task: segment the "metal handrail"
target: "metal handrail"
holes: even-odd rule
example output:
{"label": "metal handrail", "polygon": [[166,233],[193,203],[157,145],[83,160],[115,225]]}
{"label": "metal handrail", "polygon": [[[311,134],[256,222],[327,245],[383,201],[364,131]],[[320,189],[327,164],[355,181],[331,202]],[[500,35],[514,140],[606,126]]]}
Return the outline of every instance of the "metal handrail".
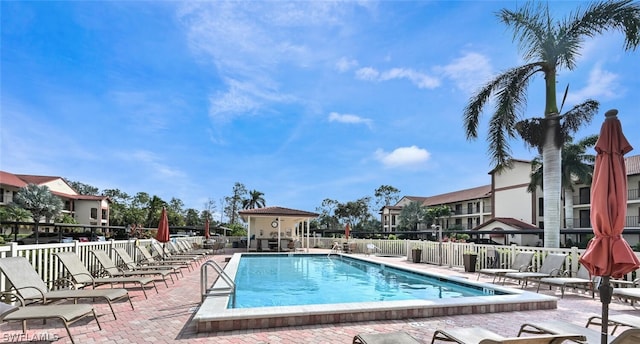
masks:
{"label": "metal handrail", "polygon": [[217,272],[219,277],[230,287],[228,293],[220,294],[216,295],[231,295],[232,299],[232,308],[235,308],[236,294],[236,286],[234,282],[214,260],[209,260],[202,264],[200,269],[201,275],[201,297],[204,302],[205,297],[209,295],[209,292],[214,290],[213,286],[212,288],[207,287],[208,281],[208,271],[207,267],[213,268],[215,272]]}

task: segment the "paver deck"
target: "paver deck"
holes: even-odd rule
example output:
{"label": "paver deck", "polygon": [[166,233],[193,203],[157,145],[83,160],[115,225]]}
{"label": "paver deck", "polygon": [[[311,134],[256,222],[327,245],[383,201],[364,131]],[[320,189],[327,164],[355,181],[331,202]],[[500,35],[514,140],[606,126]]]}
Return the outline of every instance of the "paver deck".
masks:
{"label": "paver deck", "polygon": [[[127,302],[114,305],[119,319],[114,321],[106,304],[96,303],[95,305],[103,330],[99,331],[94,322],[80,321],[71,326],[71,331],[77,343],[215,343],[225,344],[350,343],[357,333],[389,332],[404,331],[424,343],[430,343],[434,330],[458,327],[480,326],[506,336],[515,336],[521,323],[559,319],[585,325],[588,318],[601,313],[601,304],[597,296],[595,300],[591,298],[590,293],[567,290],[564,299],[559,299],[557,310],[547,310],[468,315],[398,320],[299,326],[269,329],[242,330],[207,333],[198,333],[191,319],[200,302],[199,269],[186,273],[170,287],[158,286],[159,294],[152,293],[146,301],[141,291],[131,290],[136,310],[131,310]],[[22,336],[20,323],[0,323],[0,343],[70,343],[62,324],[52,321],[45,323],[36,321],[28,323],[28,333]],[[476,274],[465,273],[459,269],[412,263],[404,258],[376,257],[378,260],[410,265],[415,268],[434,271],[444,274],[462,276],[475,280]],[[615,301],[610,305],[610,314],[640,314],[628,304]],[[225,253],[209,257],[221,264],[234,252],[228,248]],[[561,291],[544,287],[541,293],[559,296]],[[480,281],[491,282],[490,277],[481,277]],[[535,292],[536,285],[528,289]]]}

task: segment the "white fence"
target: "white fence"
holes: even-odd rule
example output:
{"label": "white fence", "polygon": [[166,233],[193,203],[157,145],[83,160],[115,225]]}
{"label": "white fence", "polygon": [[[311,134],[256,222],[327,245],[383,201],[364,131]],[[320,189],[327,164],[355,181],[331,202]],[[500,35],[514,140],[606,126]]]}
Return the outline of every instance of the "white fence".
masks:
{"label": "white fence", "polygon": [[[565,269],[573,274],[578,270],[578,259],[580,254],[585,251],[575,247],[550,249],[539,247],[478,245],[470,243],[435,242],[429,241],[407,240],[353,239],[348,242],[356,253],[369,253],[388,256],[400,256],[412,260],[412,250],[421,249],[421,262],[424,263],[458,268],[463,267],[463,253],[474,253],[478,255],[477,269],[499,265],[510,266],[516,253],[524,251],[534,252],[532,267],[534,271],[541,266],[543,261],[548,254],[557,253],[567,254]],[[58,260],[52,258],[53,253],[67,251],[76,252],[88,268],[94,272],[99,272],[98,265],[90,250],[104,250],[116,261],[112,248],[123,247],[138,262],[139,254],[136,245],[150,246],[152,239],[141,239],[139,240],[129,240],[98,242],[81,242],[32,245],[19,245],[12,243],[0,247],[0,258],[15,256],[21,256],[27,258],[37,271],[43,280],[51,283],[66,274]],[[331,249],[336,242],[341,246],[347,241],[340,238],[310,238],[309,247]],[[0,273],[0,291],[8,291],[9,285],[4,276]],[[625,276],[626,280],[631,281],[640,276],[640,271],[634,271]],[[180,239],[200,244],[203,242],[203,237],[189,237]],[[229,243],[241,238],[228,237],[219,239]],[[366,247],[370,244],[375,247],[372,251]],[[302,240],[305,248],[308,241]]]}

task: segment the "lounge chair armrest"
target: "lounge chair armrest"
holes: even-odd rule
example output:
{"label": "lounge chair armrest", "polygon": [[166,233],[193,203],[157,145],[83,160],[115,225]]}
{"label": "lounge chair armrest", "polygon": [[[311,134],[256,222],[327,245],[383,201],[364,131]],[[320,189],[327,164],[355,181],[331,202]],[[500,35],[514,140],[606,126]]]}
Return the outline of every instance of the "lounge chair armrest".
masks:
{"label": "lounge chair armrest", "polygon": [[556,268],[556,269],[551,270],[550,274],[548,275],[553,276],[561,276],[563,275],[565,271],[561,269]]}
{"label": "lounge chair armrest", "polygon": [[26,303],[25,301],[19,294],[8,291],[4,292],[0,291],[0,302],[5,301],[5,303],[9,303],[13,301],[14,299],[19,301],[21,307],[25,307]]}
{"label": "lounge chair armrest", "polygon": [[26,287],[18,288],[13,288],[17,291],[16,292],[20,293],[21,290],[25,290],[30,289],[28,290],[34,289],[40,293],[42,299],[44,300],[44,291],[34,286],[24,286]]}
{"label": "lounge chair armrest", "polygon": [[638,287],[636,286],[640,285],[640,278],[637,278],[633,280],[633,287]]}
{"label": "lounge chair armrest", "polygon": [[54,288],[57,289],[62,289],[66,287],[70,287],[70,289],[77,289],[75,282],[71,279],[64,277],[57,279],[52,282]]}

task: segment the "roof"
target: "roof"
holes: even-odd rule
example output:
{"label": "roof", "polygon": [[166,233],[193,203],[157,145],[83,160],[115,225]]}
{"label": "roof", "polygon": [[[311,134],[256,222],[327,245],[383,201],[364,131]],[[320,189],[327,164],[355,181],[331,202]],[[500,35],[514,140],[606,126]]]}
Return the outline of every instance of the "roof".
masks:
{"label": "roof", "polygon": [[627,175],[633,175],[640,174],[640,155],[636,155],[629,157],[625,158],[626,172]]}
{"label": "roof", "polygon": [[61,179],[61,177],[49,176],[26,175],[21,174],[19,174],[15,175],[27,183],[40,185],[57,179]]}
{"label": "roof", "polygon": [[242,210],[238,212],[242,217],[249,216],[273,216],[296,217],[312,217],[314,218],[319,216],[319,214],[311,212],[287,208],[275,206],[271,207],[265,207],[261,208],[249,209]]}
{"label": "roof", "polygon": [[27,183],[14,174],[3,171],[0,171],[0,184],[16,187],[21,188],[27,186]]}
{"label": "roof", "polygon": [[424,198],[423,203],[426,206],[433,206],[452,203],[476,199],[485,198],[489,197],[491,194],[491,185],[485,185],[477,187],[443,194],[427,197]]}
{"label": "roof", "polygon": [[471,229],[474,230],[479,230],[484,227],[494,222],[499,222],[510,226],[514,228],[521,229],[540,229],[536,226],[513,218],[501,217],[495,217]]}

